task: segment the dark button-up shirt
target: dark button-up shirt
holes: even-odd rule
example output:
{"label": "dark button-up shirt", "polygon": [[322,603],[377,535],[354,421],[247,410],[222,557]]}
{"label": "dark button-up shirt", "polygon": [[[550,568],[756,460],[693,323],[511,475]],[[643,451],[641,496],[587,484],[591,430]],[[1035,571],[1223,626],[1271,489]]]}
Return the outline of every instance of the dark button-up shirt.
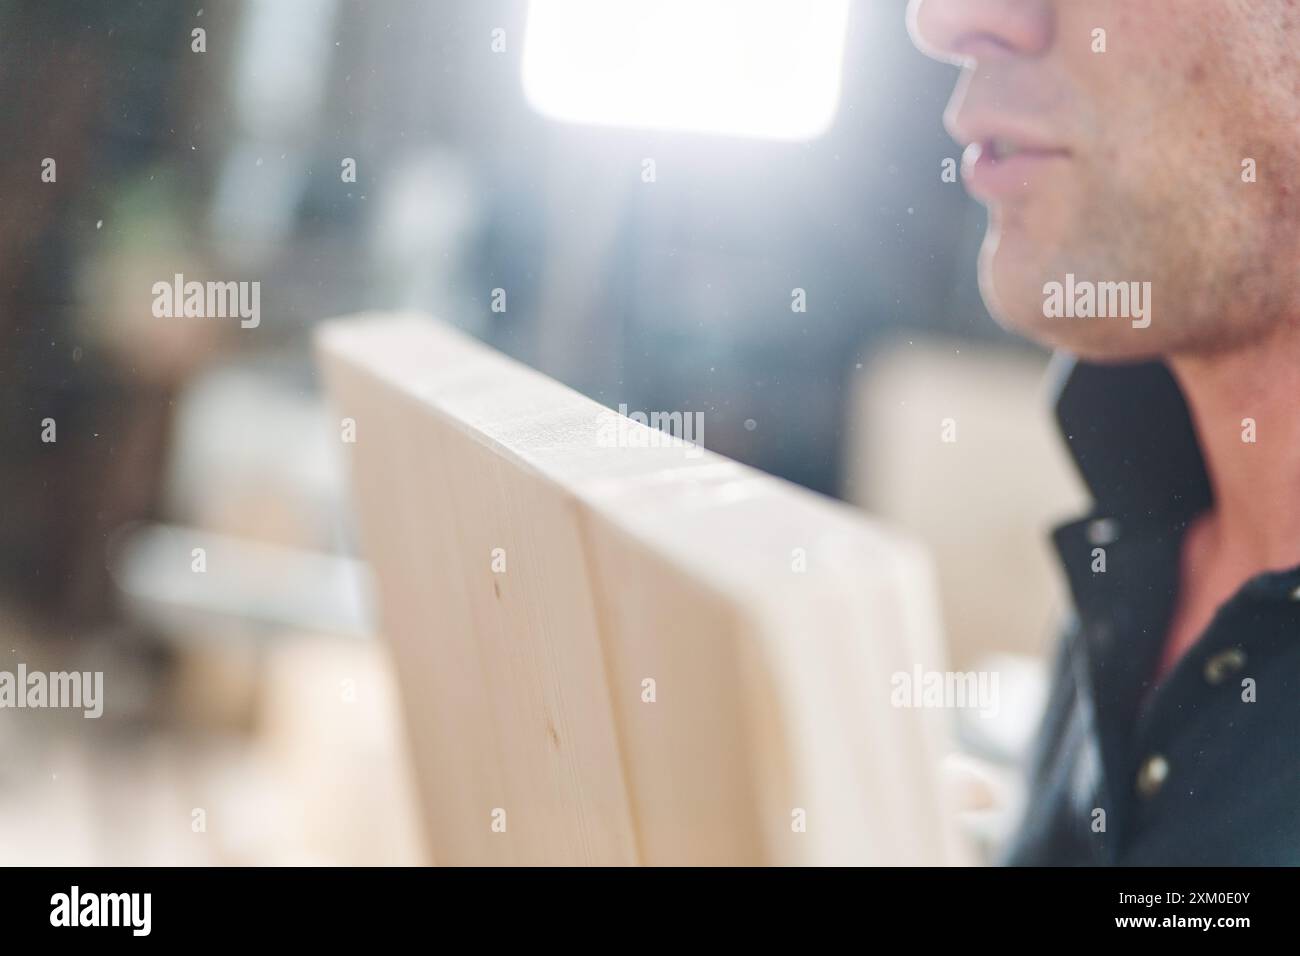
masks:
{"label": "dark button-up shirt", "polygon": [[1090,516],[1058,528],[1053,537],[1073,595],[1074,611],[1056,655],[1047,710],[1033,755],[1024,819],[1005,860],[1016,865],[1217,865],[1300,864],[1300,569],[1257,575],[1221,607],[1205,632],[1158,684],[1155,674],[1178,594],[1181,541],[1191,519],[1213,504],[1210,487],[1186,404],[1176,383],[1163,365],[1096,366],[1079,362],[1061,366],[1056,418],[1096,505]]}

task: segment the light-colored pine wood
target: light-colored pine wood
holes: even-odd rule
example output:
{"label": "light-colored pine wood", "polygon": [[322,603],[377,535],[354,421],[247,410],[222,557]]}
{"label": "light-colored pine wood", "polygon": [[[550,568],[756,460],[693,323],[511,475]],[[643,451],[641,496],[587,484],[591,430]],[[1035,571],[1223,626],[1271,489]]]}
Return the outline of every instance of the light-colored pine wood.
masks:
{"label": "light-colored pine wood", "polygon": [[[949,863],[961,856],[936,783],[946,726],[944,712],[891,706],[891,675],[944,667],[928,564],[915,547],[848,508],[718,456],[680,447],[608,447],[610,410],[444,326],[418,316],[367,315],[325,324],[317,340],[337,418],[356,421],[356,442],[348,445],[365,553],[377,575],[382,630],[394,649],[434,862],[442,864],[668,864]],[[506,573],[493,573],[493,549],[505,549]],[[505,810],[506,832],[492,831],[496,809]],[[655,702],[642,700],[646,679],[655,681]],[[797,809],[806,815],[806,833],[791,827]]]}

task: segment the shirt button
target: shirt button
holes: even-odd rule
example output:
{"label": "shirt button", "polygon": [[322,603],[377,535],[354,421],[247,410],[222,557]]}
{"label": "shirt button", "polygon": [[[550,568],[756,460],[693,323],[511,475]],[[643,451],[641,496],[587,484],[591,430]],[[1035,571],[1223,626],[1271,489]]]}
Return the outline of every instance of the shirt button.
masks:
{"label": "shirt button", "polygon": [[1117,520],[1112,518],[1099,518],[1088,523],[1086,530],[1086,536],[1089,543],[1095,546],[1108,546],[1118,540],[1119,534],[1119,524]]}
{"label": "shirt button", "polygon": [[1246,654],[1239,648],[1233,647],[1220,652],[1209,658],[1205,663],[1203,672],[1206,681],[1211,685],[1219,685],[1226,679],[1240,671],[1246,664]]}
{"label": "shirt button", "polygon": [[1300,602],[1300,586],[1298,586],[1290,593],[1290,599],[1296,602]]}
{"label": "shirt button", "polygon": [[1141,797],[1149,799],[1154,796],[1160,789],[1169,774],[1170,767],[1166,758],[1159,754],[1153,754],[1144,761],[1139,770],[1137,778],[1137,790]]}

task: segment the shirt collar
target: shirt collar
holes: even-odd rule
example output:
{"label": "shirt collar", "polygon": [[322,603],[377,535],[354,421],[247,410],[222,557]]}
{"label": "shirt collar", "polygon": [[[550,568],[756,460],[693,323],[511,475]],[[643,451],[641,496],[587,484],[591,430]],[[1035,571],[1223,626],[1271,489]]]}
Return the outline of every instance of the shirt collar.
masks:
{"label": "shirt collar", "polygon": [[1212,494],[1205,465],[1197,440],[1188,408],[1175,379],[1161,361],[1121,365],[1092,364],[1058,353],[1051,367],[1057,424],[1081,475],[1092,494],[1099,512],[1134,520],[1185,521],[1211,505]]}

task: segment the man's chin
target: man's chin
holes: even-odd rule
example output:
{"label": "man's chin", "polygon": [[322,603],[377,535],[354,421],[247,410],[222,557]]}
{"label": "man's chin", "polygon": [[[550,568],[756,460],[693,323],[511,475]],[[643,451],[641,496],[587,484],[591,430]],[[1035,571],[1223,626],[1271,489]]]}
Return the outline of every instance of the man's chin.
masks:
{"label": "man's chin", "polygon": [[1161,354],[1159,336],[1152,334],[1153,329],[1136,327],[1128,317],[1074,317],[1050,316],[1046,313],[1044,286],[1053,279],[1043,279],[1041,270],[1009,269],[993,255],[981,261],[980,286],[983,299],[992,317],[1004,329],[1047,348],[1064,350],[1084,360],[1102,363],[1122,363],[1151,359]]}
{"label": "man's chin", "polygon": [[1083,360],[1105,364],[1118,364],[1152,359],[1163,353],[1144,329],[1134,329],[1126,320],[1045,318],[1040,307],[1036,314],[1019,311],[1011,312],[989,304],[990,313],[1002,328],[1049,349],[1065,351]]}

